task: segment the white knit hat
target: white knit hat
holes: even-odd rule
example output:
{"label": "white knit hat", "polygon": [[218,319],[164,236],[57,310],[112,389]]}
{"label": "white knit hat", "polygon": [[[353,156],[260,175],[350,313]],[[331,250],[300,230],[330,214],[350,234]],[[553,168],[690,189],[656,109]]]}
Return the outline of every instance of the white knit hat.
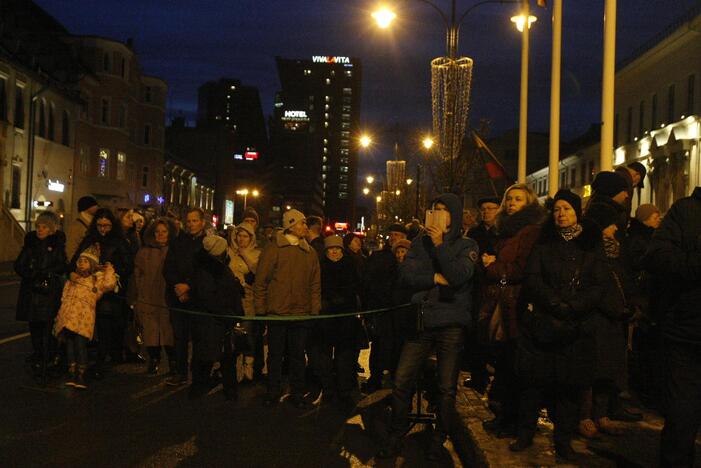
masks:
{"label": "white knit hat", "polygon": [[283,215],[282,223],[282,227],[285,231],[297,223],[306,219],[303,213],[295,209],[287,210]]}
{"label": "white knit hat", "polygon": [[209,254],[214,257],[218,257],[222,255],[227,249],[227,243],[225,239],[219,236],[213,235],[211,236],[206,236],[203,240],[203,247],[205,251]]}

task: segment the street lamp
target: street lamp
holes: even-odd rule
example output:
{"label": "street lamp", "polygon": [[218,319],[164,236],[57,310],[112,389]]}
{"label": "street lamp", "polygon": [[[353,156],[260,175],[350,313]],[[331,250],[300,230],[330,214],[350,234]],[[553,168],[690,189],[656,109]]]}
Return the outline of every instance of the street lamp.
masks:
{"label": "street lamp", "polygon": [[360,136],[359,140],[361,147],[366,148],[367,148],[372,144],[372,140],[370,136],[366,134]]}
{"label": "street lamp", "polygon": [[387,29],[397,16],[394,12],[385,7],[375,12],[371,15],[375,20],[380,28],[383,29]]}
{"label": "street lamp", "polygon": [[433,147],[434,143],[434,140],[430,137],[426,137],[422,140],[422,144],[424,148],[424,149],[429,150]]}
{"label": "street lamp", "polygon": [[518,172],[517,179],[518,183],[525,183],[526,179],[527,136],[528,89],[529,46],[529,32],[530,26],[536,19],[530,15],[530,9],[529,0],[523,0],[523,9],[522,14],[511,18],[522,35],[521,69],[520,109],[519,124]]}
{"label": "street lamp", "polygon": [[364,195],[368,195],[370,191],[371,190],[367,187],[365,187],[364,189],[363,187],[363,191],[362,189]]}
{"label": "street lamp", "polygon": [[244,205],[243,209],[245,210],[247,206],[247,197],[250,193],[252,196],[257,198],[260,194],[260,192],[256,189],[250,191],[246,188],[241,189],[235,191],[236,194],[244,197]]}
{"label": "street lamp", "polygon": [[411,185],[413,183],[413,179],[409,178],[406,179],[406,184],[409,185]]}
{"label": "street lamp", "polygon": [[372,176],[368,176],[367,175],[366,180],[368,184],[372,184],[374,181],[374,177]]}

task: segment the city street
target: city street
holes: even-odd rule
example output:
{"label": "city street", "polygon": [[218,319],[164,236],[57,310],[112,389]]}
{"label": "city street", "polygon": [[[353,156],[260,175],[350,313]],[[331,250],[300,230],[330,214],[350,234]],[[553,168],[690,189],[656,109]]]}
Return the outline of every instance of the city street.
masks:
{"label": "city street", "polygon": [[423,457],[424,433],[411,434],[401,458],[386,462],[377,462],[372,458],[377,448],[371,435],[381,419],[382,410],[373,404],[358,415],[351,416],[332,406],[300,411],[283,402],[275,408],[263,407],[261,397],[265,388],[261,385],[241,386],[238,402],[226,401],[219,386],[208,396],[194,402],[187,399],[187,387],[175,388],[166,386],[162,375],[155,377],[145,375],[145,366],[126,364],[117,366],[100,382],[93,382],[88,391],[82,392],[64,387],[60,381],[53,380],[43,389],[33,380],[24,361],[30,349],[29,337],[4,341],[24,331],[23,323],[14,322],[14,303],[18,289],[17,283],[6,281],[0,288],[2,307],[0,314],[0,399],[3,403],[0,418],[0,466],[213,466],[288,467],[407,466],[460,466],[455,454],[446,449],[442,463],[427,463]]}

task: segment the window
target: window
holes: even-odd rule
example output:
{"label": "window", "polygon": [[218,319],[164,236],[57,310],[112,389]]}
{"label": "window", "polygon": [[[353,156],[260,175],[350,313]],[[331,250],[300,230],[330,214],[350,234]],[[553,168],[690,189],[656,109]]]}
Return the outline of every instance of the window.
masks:
{"label": "window", "polygon": [[586,183],[586,163],[582,163],[580,167],[580,186],[582,186],[583,187]]}
{"label": "window", "polygon": [[341,137],[344,138],[350,138],[350,132],[348,131],[342,131],[341,133]]}
{"label": "window", "polygon": [[577,170],[576,166],[574,167],[572,167],[570,173],[570,187],[575,187],[576,185],[576,174]]}
{"label": "window", "polygon": [[152,90],[150,86],[146,86],[144,92],[144,101],[147,102],[151,102],[152,100]]}
{"label": "window", "polygon": [[100,149],[99,153],[98,164],[98,177],[108,177],[109,159],[109,151],[105,149]]}
{"label": "window", "polygon": [[12,182],[11,187],[10,208],[15,209],[20,209],[21,187],[21,167],[14,165],[12,167]]}
{"label": "window", "polygon": [[47,135],[49,140],[55,141],[55,109],[54,105],[50,104],[48,110],[48,131]]}
{"label": "window", "polygon": [[566,171],[562,171],[560,174],[560,180],[559,184],[561,188],[567,188],[567,173]]}
{"label": "window", "polygon": [[126,154],[122,152],[117,152],[117,169],[116,176],[117,180],[123,181],[126,177]]}
{"label": "window", "polygon": [[70,117],[68,112],[64,110],[62,114],[62,130],[61,143],[66,146],[70,146]]}
{"label": "window", "polygon": [[641,101],[639,105],[639,109],[638,136],[642,137],[644,131],[645,119],[644,121],[645,113],[645,102]]}
{"label": "window", "polygon": [[348,194],[349,193],[341,191],[343,192],[339,192],[338,197],[340,199],[346,199],[348,198]]}
{"label": "window", "polygon": [[90,170],[90,163],[89,152],[86,146],[81,146],[79,154],[79,169],[81,175],[88,175]]}
{"label": "window", "polygon": [[142,171],[142,179],[141,184],[143,188],[148,187],[149,177],[149,166],[143,166]]}
{"label": "window", "polygon": [[106,73],[110,73],[111,71],[111,61],[109,53],[104,53],[103,58],[103,69]]}
{"label": "window", "polygon": [[325,81],[326,85],[330,85],[331,84],[331,80],[328,78],[326,78]]}
{"label": "window", "polygon": [[325,96],[325,101],[326,103],[330,102],[330,96]]}
{"label": "window", "polygon": [[688,78],[687,87],[687,107],[686,114],[690,115],[694,114],[695,108],[695,75],[691,74]]}
{"label": "window", "polygon": [[619,146],[619,142],[620,120],[619,115],[620,114],[616,113],[614,119],[614,130],[613,134],[614,142],[614,148]]}
{"label": "window", "polygon": [[348,96],[352,95],[352,89],[350,88],[343,88],[343,94],[344,96]]}
{"label": "window", "polygon": [[669,86],[668,91],[667,123],[672,123],[675,119],[675,85],[673,84]]}
{"label": "window", "polygon": [[340,172],[343,173],[348,173],[348,169],[349,170],[348,166],[340,166]]}
{"label": "window", "polygon": [[46,136],[46,108],[45,110],[46,105],[43,100],[39,100],[38,103],[38,133],[37,131],[38,136],[45,138]]}
{"label": "window", "polygon": [[24,98],[23,87],[16,85],[15,94],[15,102],[14,123],[15,127],[22,129],[24,128]]}
{"label": "window", "polygon": [[350,70],[346,70],[345,72],[345,76],[348,77],[352,77],[352,71]]}
{"label": "window", "polygon": [[6,83],[7,81],[5,77],[0,76],[0,120],[7,120],[7,92]]}
{"label": "window", "polygon": [[655,129],[657,126],[657,94],[653,94],[651,104],[651,129]]}
{"label": "window", "polygon": [[102,98],[101,103],[101,116],[100,120],[101,124],[105,125],[109,125],[110,104],[109,99],[106,98]]}
{"label": "window", "polygon": [[588,166],[588,176],[587,174],[588,181],[590,181],[594,178],[593,177],[595,170],[595,166],[594,161],[589,161]]}
{"label": "window", "polygon": [[349,130],[350,128],[350,123],[348,122],[342,122],[341,127],[344,130]]}
{"label": "window", "polygon": [[311,75],[311,70],[309,69],[305,69],[304,72],[304,76],[308,76]]}
{"label": "window", "polygon": [[144,127],[143,142],[145,145],[149,145],[151,141],[151,126],[149,125],[145,125]]}
{"label": "window", "polygon": [[628,107],[627,113],[626,124],[626,143],[631,143],[632,139],[632,107]]}
{"label": "window", "polygon": [[121,61],[121,77],[124,78],[126,77],[126,62],[125,58],[122,58]]}
{"label": "window", "polygon": [[118,126],[121,128],[126,128],[126,124],[127,106],[128,105],[124,104],[120,107],[120,110],[118,120]]}

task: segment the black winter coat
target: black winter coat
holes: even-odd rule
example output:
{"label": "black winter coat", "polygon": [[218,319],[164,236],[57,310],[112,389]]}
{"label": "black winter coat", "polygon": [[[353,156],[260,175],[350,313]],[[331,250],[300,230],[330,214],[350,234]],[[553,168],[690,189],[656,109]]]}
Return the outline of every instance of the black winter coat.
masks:
{"label": "black winter coat", "polygon": [[67,264],[65,249],[66,238],[64,232],[58,231],[42,240],[37,239],[36,230],[25,235],[24,245],[14,264],[14,270],[21,278],[21,282],[16,313],[16,320],[32,322],[47,322],[53,320],[59,308],[63,286],[63,280],[62,276],[66,271]]}
{"label": "black winter coat", "polygon": [[397,275],[397,261],[389,246],[388,244],[382,250],[374,252],[366,259],[362,281],[362,295],[363,307],[367,309],[382,308],[392,306],[392,290],[394,279]]}
{"label": "black winter coat", "polygon": [[[518,344],[517,373],[524,381],[533,385],[549,385],[553,384],[583,386],[591,384],[593,378],[595,361],[594,341],[589,323],[594,309],[602,298],[606,280],[597,248],[601,233],[593,227],[585,226],[581,235],[570,241],[563,239],[550,220],[546,225],[530,256],[526,269],[526,277],[522,291],[524,300],[528,303],[528,309],[521,311],[520,318],[521,337]],[[533,311],[569,323],[575,331],[574,339],[563,343],[545,344],[537,342],[537,323]]]}
{"label": "black winter coat", "polygon": [[120,235],[109,235],[104,236],[87,234],[80,244],[71,262],[71,271],[75,270],[76,262],[81,252],[94,244],[98,244],[100,248],[100,265],[109,262],[113,265],[115,272],[118,276],[118,288],[113,292],[106,292],[98,302],[96,308],[96,313],[100,315],[108,315],[119,316],[123,315],[126,309],[126,293],[129,279],[133,273],[134,263],[134,255],[131,247],[126,238]]}
{"label": "black winter coat", "polygon": [[[358,300],[359,280],[354,261],[351,257],[344,255],[339,261],[333,262],[325,256],[321,259],[322,314],[338,314],[358,311]],[[321,321],[321,332],[326,342],[337,344],[341,343],[352,344],[358,339],[360,323],[356,317],[344,317],[337,319],[327,319]]]}
{"label": "black winter coat", "polygon": [[193,300],[183,303],[179,302],[175,294],[174,288],[175,284],[183,283],[188,284],[192,289],[195,273],[195,260],[199,252],[202,251],[202,242],[205,235],[194,237],[182,231],[179,236],[174,240],[170,246],[164,262],[164,275],[166,282],[166,303],[172,306],[186,309],[196,307]]}
{"label": "black winter coat", "polygon": [[654,234],[646,257],[648,270],[654,276],[663,316],[663,334],[671,340],[701,344],[701,315],[698,308],[701,303],[701,187],[696,187],[692,195],[676,201],[666,214],[660,226]]}

